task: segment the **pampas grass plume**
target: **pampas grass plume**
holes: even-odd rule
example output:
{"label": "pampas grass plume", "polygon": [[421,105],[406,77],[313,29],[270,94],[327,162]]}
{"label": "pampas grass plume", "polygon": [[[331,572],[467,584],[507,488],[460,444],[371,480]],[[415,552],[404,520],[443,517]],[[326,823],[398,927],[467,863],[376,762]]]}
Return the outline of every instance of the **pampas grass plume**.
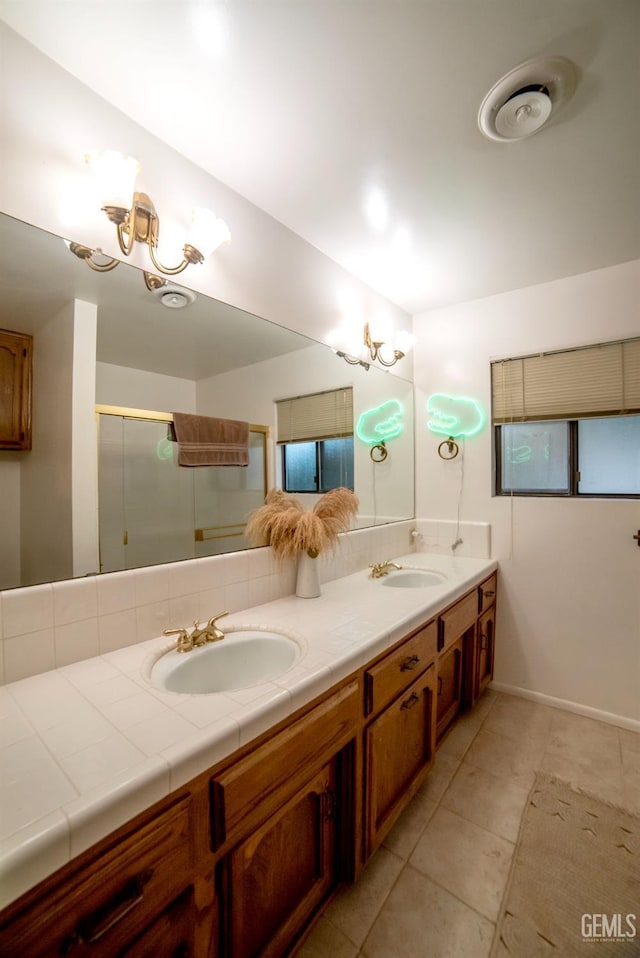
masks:
{"label": "pampas grass plume", "polygon": [[311,511],[305,511],[297,498],[281,490],[273,489],[267,493],[265,504],[250,514],[245,533],[253,545],[269,544],[280,559],[295,557],[300,552],[304,550],[314,557],[330,548],[334,547],[339,533],[347,531],[358,510],[358,499],[351,490],[341,487],[323,494]]}

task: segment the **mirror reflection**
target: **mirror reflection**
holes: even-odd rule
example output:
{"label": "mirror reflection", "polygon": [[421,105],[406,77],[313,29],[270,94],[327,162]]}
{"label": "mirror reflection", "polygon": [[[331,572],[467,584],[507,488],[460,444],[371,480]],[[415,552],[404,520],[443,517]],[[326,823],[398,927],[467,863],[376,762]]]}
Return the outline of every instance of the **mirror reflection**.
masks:
{"label": "mirror reflection", "polygon": [[[6,216],[0,216],[0,328],[33,337],[31,449],[0,448],[0,589],[249,548],[242,531],[247,517],[273,485],[293,490],[309,507],[330,484],[352,485],[361,504],[356,525],[364,527],[413,517],[413,384],[380,369],[349,366],[328,347],[302,335],[175,284],[149,291],[141,271],[125,263],[108,273],[94,273],[56,236]],[[171,430],[173,412],[247,422],[250,430],[248,466],[180,467]],[[10,416],[15,406],[13,366],[0,355],[0,417]],[[334,403],[336,419],[309,433],[308,404],[314,409]]]}

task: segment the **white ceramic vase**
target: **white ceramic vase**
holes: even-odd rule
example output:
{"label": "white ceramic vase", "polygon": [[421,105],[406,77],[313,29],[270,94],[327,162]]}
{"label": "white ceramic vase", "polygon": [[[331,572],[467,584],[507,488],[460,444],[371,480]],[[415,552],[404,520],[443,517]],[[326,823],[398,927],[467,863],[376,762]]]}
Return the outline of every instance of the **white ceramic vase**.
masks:
{"label": "white ceramic vase", "polygon": [[312,598],[321,596],[317,561],[317,557],[311,557],[306,550],[300,552],[298,559],[296,587],[296,596],[306,598]]}

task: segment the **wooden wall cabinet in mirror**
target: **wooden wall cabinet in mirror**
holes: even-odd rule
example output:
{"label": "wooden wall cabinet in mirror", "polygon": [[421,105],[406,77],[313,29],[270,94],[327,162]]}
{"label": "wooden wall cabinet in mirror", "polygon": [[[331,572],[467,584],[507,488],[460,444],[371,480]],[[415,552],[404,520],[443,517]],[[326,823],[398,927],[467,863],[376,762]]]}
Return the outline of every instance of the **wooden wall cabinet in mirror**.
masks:
{"label": "wooden wall cabinet in mirror", "polygon": [[31,335],[0,329],[0,450],[31,450],[31,395],[32,373],[33,339]]}

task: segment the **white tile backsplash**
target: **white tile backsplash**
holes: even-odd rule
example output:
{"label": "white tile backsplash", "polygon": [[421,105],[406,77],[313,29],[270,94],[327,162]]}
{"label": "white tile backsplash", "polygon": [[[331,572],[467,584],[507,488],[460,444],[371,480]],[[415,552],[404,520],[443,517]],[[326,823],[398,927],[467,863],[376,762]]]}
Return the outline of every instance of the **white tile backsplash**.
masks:
{"label": "white tile backsplash", "polygon": [[[414,538],[416,552],[427,552],[476,558],[491,558],[491,525],[486,522],[476,522],[449,520],[418,519],[415,524],[415,529],[417,534]],[[463,540],[453,551],[452,547],[458,538]]]}
{"label": "white tile backsplash", "polygon": [[[164,629],[191,625],[194,619],[204,620],[224,610],[234,613],[294,594],[297,564],[293,561],[279,562],[268,547],[222,555],[2,592],[0,596],[0,681],[12,682],[100,654],[105,656],[160,635]],[[335,550],[318,558],[321,583],[367,568],[371,564],[416,549],[426,551],[427,535],[435,541],[432,551],[449,551],[456,524],[431,520],[407,521],[351,531],[340,536]],[[464,541],[457,555],[489,556],[489,525],[484,523],[461,523],[461,537]],[[72,687],[83,679],[81,670],[69,677]],[[415,539],[410,535],[417,526],[423,536]]]}

